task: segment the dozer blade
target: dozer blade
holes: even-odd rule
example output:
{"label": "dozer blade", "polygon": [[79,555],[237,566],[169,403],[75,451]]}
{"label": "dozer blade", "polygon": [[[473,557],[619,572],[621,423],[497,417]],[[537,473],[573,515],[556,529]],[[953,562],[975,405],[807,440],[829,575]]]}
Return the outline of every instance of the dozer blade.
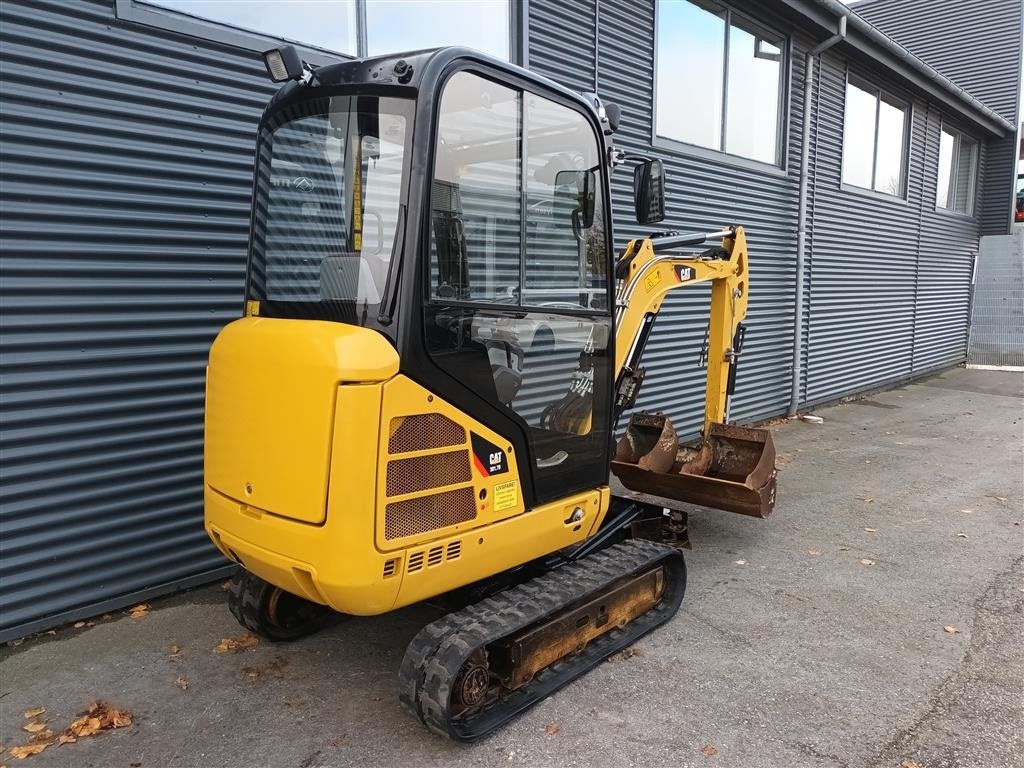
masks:
{"label": "dozer blade", "polygon": [[[678,447],[671,466],[660,472],[651,466],[665,467],[664,454],[667,447],[662,441],[650,441],[652,433],[676,435],[666,416],[639,413],[632,416],[626,435],[619,441],[611,469],[626,488],[643,493],[766,519],[774,508],[776,489],[775,448],[771,435],[767,430],[716,423],[711,424],[706,439],[694,447]],[[639,456],[628,448],[649,446],[650,453]],[[654,461],[648,460],[651,453],[657,454]]]}

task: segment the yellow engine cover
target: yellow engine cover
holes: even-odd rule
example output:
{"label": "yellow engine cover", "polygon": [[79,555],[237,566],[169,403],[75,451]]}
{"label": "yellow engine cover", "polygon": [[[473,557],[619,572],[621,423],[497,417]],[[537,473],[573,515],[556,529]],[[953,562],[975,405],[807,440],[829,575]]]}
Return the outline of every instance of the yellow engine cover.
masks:
{"label": "yellow engine cover", "polygon": [[340,382],[371,382],[387,380],[397,374],[400,358],[385,338],[375,331],[333,322],[249,317],[235,321],[224,328],[212,346],[207,379],[205,465],[206,483],[219,493],[265,511],[309,523],[325,521],[337,391]]}

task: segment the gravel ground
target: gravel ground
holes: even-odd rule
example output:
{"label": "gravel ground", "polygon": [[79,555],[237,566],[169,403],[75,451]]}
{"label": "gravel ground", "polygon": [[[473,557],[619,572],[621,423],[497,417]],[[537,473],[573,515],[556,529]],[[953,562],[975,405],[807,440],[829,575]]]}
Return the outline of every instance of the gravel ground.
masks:
{"label": "gravel ground", "polygon": [[346,619],[315,636],[287,646],[264,643],[238,654],[214,652],[221,639],[242,634],[225,607],[225,593],[216,585],[158,601],[139,619],[120,614],[80,628],[68,627],[0,649],[0,740],[7,748],[25,742],[23,710],[43,706],[42,719],[58,734],[97,698],[134,713],[133,725],[54,747],[22,762],[0,753],[7,766],[148,767],[491,766],[851,767],[998,768],[1024,765],[1024,645],[1024,559],[1021,374],[956,369],[895,390],[819,411],[823,425],[791,422],[773,427],[779,452],[780,486],[778,509],[768,522],[703,509],[692,513],[688,592],[677,618],[636,645],[636,654],[604,664],[491,737],[473,746],[454,745],[432,737],[398,707],[395,676],[405,645],[435,611],[423,605],[374,619]]}

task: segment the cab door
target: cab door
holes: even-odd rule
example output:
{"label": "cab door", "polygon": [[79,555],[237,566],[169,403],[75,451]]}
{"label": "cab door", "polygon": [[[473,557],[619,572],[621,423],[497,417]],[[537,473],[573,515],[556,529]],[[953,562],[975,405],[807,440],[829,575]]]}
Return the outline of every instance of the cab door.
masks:
{"label": "cab door", "polygon": [[456,404],[467,414],[501,431],[498,420],[518,432],[508,438],[524,446],[528,455],[519,467],[528,467],[536,504],[556,499],[573,491],[607,484],[613,359],[612,305],[609,281],[610,252],[603,142],[584,106],[482,71],[458,71],[444,83],[438,109],[429,210],[429,235],[421,260],[424,284],[423,333],[434,379],[446,378],[442,391],[458,393]]}

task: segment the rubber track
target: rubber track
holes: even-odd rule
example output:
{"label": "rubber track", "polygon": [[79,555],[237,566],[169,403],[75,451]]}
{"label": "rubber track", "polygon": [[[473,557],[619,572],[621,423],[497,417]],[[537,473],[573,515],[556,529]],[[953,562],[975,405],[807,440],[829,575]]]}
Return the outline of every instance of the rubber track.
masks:
{"label": "rubber track", "polygon": [[[685,569],[681,553],[671,547],[643,540],[627,540],[443,617],[422,628],[409,645],[399,671],[399,699],[406,708],[437,735],[462,741],[473,741],[498,727],[671,618],[677,610],[685,587]],[[657,607],[625,626],[594,639],[582,652],[558,661],[536,675],[526,687],[507,694],[470,718],[452,721],[447,710],[453,683],[466,660],[474,651],[552,615],[623,578],[647,569],[664,560],[668,568],[665,596]]]}

